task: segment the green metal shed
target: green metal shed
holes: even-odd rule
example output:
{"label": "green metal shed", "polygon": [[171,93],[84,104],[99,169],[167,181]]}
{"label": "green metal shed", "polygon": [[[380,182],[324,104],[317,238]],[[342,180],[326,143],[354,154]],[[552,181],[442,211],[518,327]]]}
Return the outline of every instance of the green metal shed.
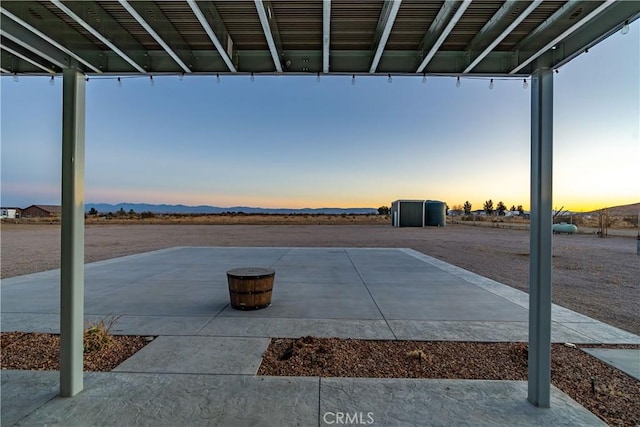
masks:
{"label": "green metal shed", "polygon": [[397,200],[391,203],[391,215],[392,225],[398,227],[424,227],[424,200]]}

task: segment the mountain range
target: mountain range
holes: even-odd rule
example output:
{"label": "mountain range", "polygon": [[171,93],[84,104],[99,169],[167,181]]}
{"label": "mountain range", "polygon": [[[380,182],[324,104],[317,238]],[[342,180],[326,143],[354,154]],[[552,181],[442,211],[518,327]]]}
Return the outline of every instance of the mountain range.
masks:
{"label": "mountain range", "polygon": [[137,213],[146,212],[150,212],[158,214],[216,214],[230,212],[253,214],[377,214],[377,209],[371,208],[305,208],[301,209],[285,208],[267,208],[242,206],[224,207],[208,206],[210,205],[189,206],[180,204],[176,205],[160,204],[128,203],[109,204],[103,203],[87,203],[84,210],[87,212],[93,208],[100,213],[116,212],[123,208],[127,213],[131,210]]}

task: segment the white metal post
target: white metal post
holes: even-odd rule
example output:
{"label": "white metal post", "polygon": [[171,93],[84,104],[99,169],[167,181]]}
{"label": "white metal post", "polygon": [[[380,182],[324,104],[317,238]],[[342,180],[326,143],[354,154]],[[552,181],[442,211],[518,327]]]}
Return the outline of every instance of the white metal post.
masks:
{"label": "white metal post", "polygon": [[528,383],[528,400],[534,405],[540,407],[550,407],[551,322],[552,284],[552,216],[553,100],[553,69],[538,69],[532,74],[531,95],[531,200],[530,255],[529,318]]}
{"label": "white metal post", "polygon": [[83,325],[84,303],[84,180],[85,158],[85,80],[84,75],[73,68],[63,70],[62,183],[61,252],[60,348],[60,396],[71,397],[83,390]]}

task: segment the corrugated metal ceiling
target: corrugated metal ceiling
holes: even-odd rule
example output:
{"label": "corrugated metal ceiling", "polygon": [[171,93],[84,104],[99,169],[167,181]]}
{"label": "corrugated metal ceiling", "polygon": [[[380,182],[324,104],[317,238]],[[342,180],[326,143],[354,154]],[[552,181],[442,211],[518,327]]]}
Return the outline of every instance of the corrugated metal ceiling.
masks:
{"label": "corrugated metal ceiling", "polygon": [[[240,72],[261,72],[276,71],[268,40],[272,40],[278,56],[284,63],[293,58],[291,72],[307,71],[314,72],[322,71],[323,43],[323,0],[223,1],[197,0],[196,4],[219,40],[224,52],[218,51],[186,0],[165,1],[132,1],[128,2],[180,58],[199,58],[189,65],[196,72],[229,72],[224,56],[230,57]],[[391,3],[380,0],[332,0],[330,4],[330,71],[361,72],[368,70],[385,26]],[[543,2],[497,45],[477,67],[477,72],[504,74],[512,64],[517,64],[603,5],[604,1],[581,1],[573,2],[549,0]],[[394,21],[388,23],[390,29],[379,68],[400,73],[416,72],[416,61],[429,51],[455,11],[464,4],[462,0],[437,1],[403,0]],[[100,68],[109,73],[128,73],[136,70],[53,2],[4,0],[2,4],[2,26],[16,27],[9,13],[88,60],[100,62]],[[459,73],[478,52],[469,52],[473,40],[473,49],[482,49],[492,41],[484,32],[488,22],[496,25],[486,33],[494,37],[515,20],[530,3],[521,0],[516,3],[494,0],[474,0],[444,39],[425,71],[431,73]],[[77,0],[62,3],[131,58],[154,57],[143,67],[152,73],[179,72],[180,67],[146,29],[117,1],[93,1]],[[578,39],[584,45],[596,42],[611,33],[625,19],[636,19],[640,13],[640,2],[618,2],[594,18],[593,33]],[[3,72],[27,73],[42,72],[29,63],[2,49]],[[3,44],[37,62],[43,59],[34,51],[4,39]],[[258,11],[263,6],[272,30],[265,35]],[[296,69],[295,57],[304,57],[307,65]],[[19,30],[28,39],[35,37],[28,30]],[[562,51],[566,58],[576,53]],[[509,14],[500,13],[510,5]],[[443,22],[433,22],[442,14]],[[482,29],[484,38],[476,37]]]}

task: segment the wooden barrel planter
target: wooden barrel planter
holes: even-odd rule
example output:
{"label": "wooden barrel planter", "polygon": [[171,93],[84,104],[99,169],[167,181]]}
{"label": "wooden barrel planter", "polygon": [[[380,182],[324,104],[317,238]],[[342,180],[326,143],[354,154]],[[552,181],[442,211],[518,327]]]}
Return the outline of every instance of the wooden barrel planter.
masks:
{"label": "wooden barrel planter", "polygon": [[252,310],[264,308],[270,305],[275,274],[275,270],[266,268],[238,268],[227,271],[231,307],[240,310]]}

